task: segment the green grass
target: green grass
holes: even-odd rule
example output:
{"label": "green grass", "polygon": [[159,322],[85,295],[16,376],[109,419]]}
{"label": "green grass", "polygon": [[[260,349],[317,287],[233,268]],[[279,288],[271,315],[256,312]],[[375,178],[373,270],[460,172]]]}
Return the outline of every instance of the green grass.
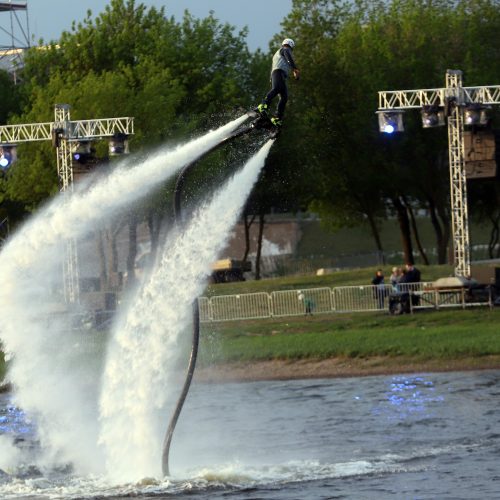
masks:
{"label": "green grass", "polygon": [[[491,310],[486,307],[467,309],[450,309],[435,311],[420,311],[412,315],[393,316],[383,313],[332,314],[201,324],[200,366],[242,361],[321,359],[340,357],[349,359],[360,358],[390,357],[395,359],[423,361],[434,360],[452,360],[490,356],[500,356],[500,308]],[[215,285],[209,286],[206,296],[319,287],[330,287],[365,284],[369,283],[376,268],[365,268],[357,270],[339,272],[325,276],[301,276]],[[451,266],[422,267],[422,279],[429,281],[452,274]],[[0,352],[0,381],[5,371],[5,363]],[[95,336],[102,337],[102,333],[95,332]]]}
{"label": "green grass", "polygon": [[[202,325],[202,340],[200,354],[200,363],[205,365],[240,361],[244,362],[274,360],[324,359],[333,357],[360,358],[391,357],[418,361],[441,360],[456,360],[500,355],[500,309],[489,310],[486,306],[479,309],[451,309],[436,311],[421,311],[413,315],[391,316],[379,313],[334,314],[261,320],[253,320]],[[324,287],[330,287],[369,284],[376,267],[339,272],[319,277],[312,275],[213,285],[206,290],[206,296]],[[423,281],[433,281],[441,277],[453,275],[452,266],[420,266]],[[383,271],[389,274],[389,267]]]}
{"label": "green grass", "polygon": [[499,328],[500,310],[472,309],[425,312],[397,317],[377,314],[363,314],[343,316],[328,316],[226,323],[202,325],[201,364],[206,364],[241,361],[246,362],[278,359],[287,360],[297,360],[306,358],[323,359],[332,357],[363,358],[383,356],[409,358],[422,361],[435,360],[446,360],[495,355],[500,355],[500,333]]}

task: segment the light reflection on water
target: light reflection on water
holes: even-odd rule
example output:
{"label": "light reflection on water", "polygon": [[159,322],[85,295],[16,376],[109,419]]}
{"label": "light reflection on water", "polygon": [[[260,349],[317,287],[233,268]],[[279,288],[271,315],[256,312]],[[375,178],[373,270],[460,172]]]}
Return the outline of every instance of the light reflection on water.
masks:
{"label": "light reflection on water", "polygon": [[[250,499],[328,498],[337,497],[362,499],[393,498],[495,498],[500,488],[500,476],[497,472],[497,458],[500,451],[500,411],[497,404],[499,371],[322,380],[309,380],[207,385],[199,383],[194,385],[180,419],[171,450],[172,479],[168,480],[148,478],[137,484],[112,485],[103,477],[80,477],[76,471],[33,468],[28,462],[0,477],[0,498],[121,498],[131,495],[138,498],[169,498],[173,496]],[[0,437],[34,441],[35,428],[23,412],[12,405],[9,395],[0,395]],[[4,443],[0,439],[0,454]]]}
{"label": "light reflection on water", "polygon": [[406,421],[410,418],[430,418],[436,414],[436,403],[444,403],[445,399],[444,395],[436,393],[433,381],[425,377],[408,377],[398,376],[393,378],[386,393],[387,399],[390,405],[390,409],[388,417],[394,421]]}
{"label": "light reflection on water", "polygon": [[8,395],[4,395],[0,400],[0,434],[13,434],[19,436],[26,435],[33,436],[35,432],[35,426],[22,409],[18,408],[10,403],[10,399]]}

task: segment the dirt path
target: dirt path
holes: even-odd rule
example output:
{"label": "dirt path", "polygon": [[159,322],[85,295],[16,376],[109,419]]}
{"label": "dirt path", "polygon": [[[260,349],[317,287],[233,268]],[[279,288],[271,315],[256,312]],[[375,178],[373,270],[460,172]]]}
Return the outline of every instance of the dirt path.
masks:
{"label": "dirt path", "polygon": [[197,369],[194,377],[201,382],[213,383],[229,381],[235,381],[280,380],[306,378],[326,378],[413,373],[491,369],[500,369],[500,356],[486,356],[445,361],[440,360],[418,361],[406,358],[399,358],[381,357],[364,359],[336,358],[321,360],[310,360],[288,361],[279,360],[250,363],[236,363]]}

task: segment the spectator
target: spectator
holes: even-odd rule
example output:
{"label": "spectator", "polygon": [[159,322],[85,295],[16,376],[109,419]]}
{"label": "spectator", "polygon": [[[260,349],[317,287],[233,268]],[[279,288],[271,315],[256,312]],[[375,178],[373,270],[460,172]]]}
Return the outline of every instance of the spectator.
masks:
{"label": "spectator", "polygon": [[305,295],[300,289],[297,293],[297,296],[299,303],[302,302],[304,307],[305,315],[313,315],[313,312],[315,308],[315,304],[314,300],[310,297]]}
{"label": "spectator", "polygon": [[312,298],[306,296],[304,300],[305,312],[306,315],[313,315],[313,311],[315,307],[315,304]]}
{"label": "spectator", "polygon": [[[421,273],[411,262],[406,265],[406,271],[403,277],[400,281],[400,283],[404,283],[408,284],[419,283],[421,280]],[[415,294],[417,288],[410,285],[407,289],[408,293],[410,293],[412,305],[415,306],[419,305],[420,301],[419,296]]]}
{"label": "spectator", "polygon": [[394,291],[397,292],[398,290],[398,286],[403,274],[402,269],[397,267],[393,267],[392,269],[392,273],[390,277],[390,281]]}
{"label": "spectator", "polygon": [[412,264],[408,263],[410,264],[406,264],[406,272],[404,276],[404,282],[407,283],[419,283],[421,280],[421,274],[419,270]]}
{"label": "spectator", "polygon": [[372,281],[372,285],[376,287],[374,290],[374,295],[377,300],[379,310],[380,309],[384,309],[385,290],[384,277],[382,270],[378,269]]}

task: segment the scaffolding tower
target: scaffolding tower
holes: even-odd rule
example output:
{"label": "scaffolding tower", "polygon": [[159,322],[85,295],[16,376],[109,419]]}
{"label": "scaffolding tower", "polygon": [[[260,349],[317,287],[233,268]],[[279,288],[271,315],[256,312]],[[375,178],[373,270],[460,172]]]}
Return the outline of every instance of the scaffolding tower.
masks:
{"label": "scaffolding tower", "polygon": [[7,71],[12,74],[15,81],[17,80],[17,70],[22,66],[24,51],[30,47],[30,37],[28,13],[28,2],[15,1],[15,2],[10,1],[8,2],[0,2],[0,68]]}
{"label": "scaffolding tower", "polygon": [[379,112],[390,111],[401,111],[409,109],[423,109],[427,106],[434,105],[442,109],[448,108],[448,139],[450,182],[450,205],[452,220],[452,229],[455,273],[455,277],[470,278],[470,249],[467,198],[467,180],[465,162],[464,127],[464,113],[468,105],[475,105],[488,106],[500,104],[500,86],[496,85],[473,87],[463,87],[463,79],[462,70],[450,70],[446,71],[446,87],[434,89],[400,90],[394,91],[379,91]]}
{"label": "scaffolding tower", "polygon": [[[66,104],[56,104],[54,110],[54,121],[37,123],[8,125],[0,126],[0,144],[15,144],[42,141],[51,141],[56,149],[57,159],[57,166],[60,189],[65,197],[73,191],[73,162],[72,153],[80,140],[91,140],[110,139],[118,133],[128,137],[134,133],[134,118],[128,117],[81,120],[71,121],[70,106]],[[64,297],[68,304],[75,304],[79,302],[79,280],[77,247],[75,239],[67,239],[63,264]]]}

